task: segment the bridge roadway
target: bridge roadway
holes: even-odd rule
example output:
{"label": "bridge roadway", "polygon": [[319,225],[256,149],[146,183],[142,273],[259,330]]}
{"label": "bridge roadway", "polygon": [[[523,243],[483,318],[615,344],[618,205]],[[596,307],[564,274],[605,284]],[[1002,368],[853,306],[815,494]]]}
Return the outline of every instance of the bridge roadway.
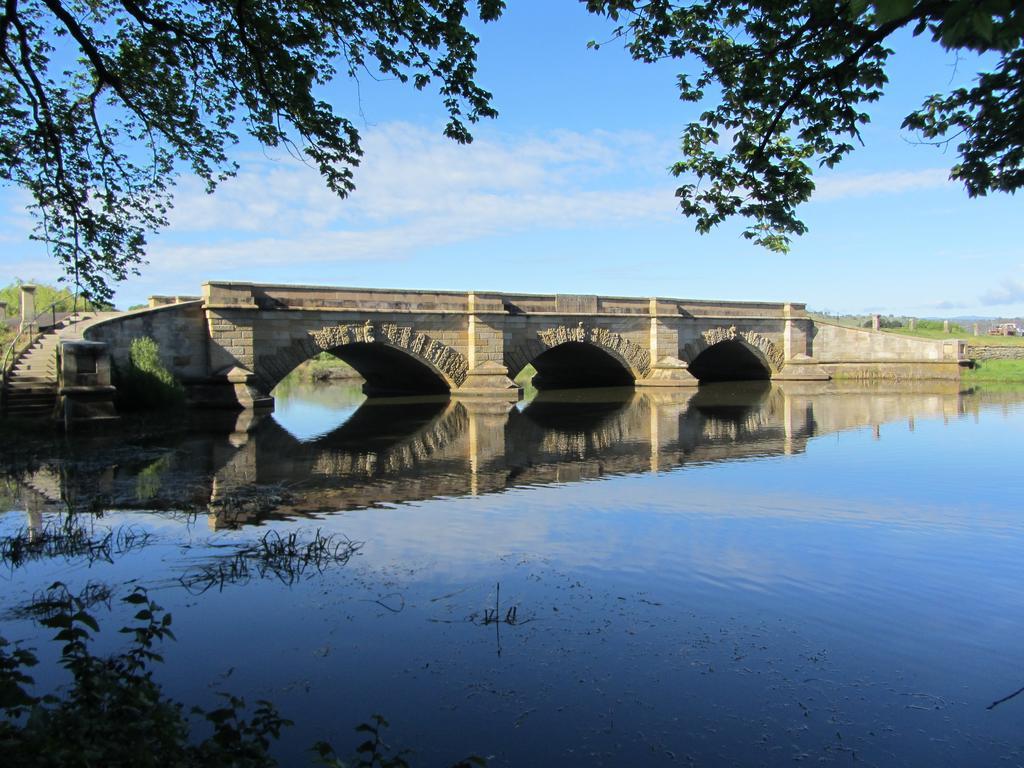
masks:
{"label": "bridge roadway", "polygon": [[702,381],[749,379],[825,380],[831,377],[896,379],[917,378],[958,378],[963,342],[920,339],[832,325],[810,317],[804,304],[713,301],[585,295],[388,290],[211,282],[204,284],[201,298],[154,297],[149,308],[96,322],[84,331],[85,339],[104,343],[116,367],[126,365],[131,340],[145,335],[157,340],[165,366],[188,387],[191,400],[197,404],[251,407],[272,406],[272,389],[300,363],[327,351],[347,362],[364,377],[366,394],[378,396],[441,393],[515,400],[521,392],[512,379],[529,364],[537,370],[533,383],[539,389],[598,386],[691,387]]}

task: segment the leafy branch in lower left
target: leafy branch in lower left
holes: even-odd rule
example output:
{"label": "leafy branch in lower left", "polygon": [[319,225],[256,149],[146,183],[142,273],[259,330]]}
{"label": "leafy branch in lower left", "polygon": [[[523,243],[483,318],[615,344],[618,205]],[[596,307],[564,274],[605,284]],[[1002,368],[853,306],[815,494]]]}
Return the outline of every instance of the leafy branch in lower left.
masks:
{"label": "leafy branch in lower left", "polygon": [[[167,697],[153,677],[154,664],[164,661],[158,649],[162,641],[175,639],[171,629],[172,619],[140,586],[121,600],[136,611],[131,624],[119,630],[131,639],[126,650],[108,657],[95,656],[89,645],[101,628],[88,609],[96,603],[96,586],[77,595],[57,581],[39,599],[40,624],[57,631],[52,639],[61,644],[60,663],[71,676],[71,683],[60,694],[35,695],[31,670],[40,663],[34,651],[0,638],[0,765],[28,768],[65,768],[69,766],[129,766],[136,768],[270,768],[279,764],[269,751],[284,727],[291,725],[269,701],[260,700],[248,716],[244,699],[224,693],[222,705],[211,709],[189,708]],[[318,742],[309,755],[320,764],[337,768],[409,768],[408,750],[393,751],[382,739],[388,721],[378,715],[355,729],[365,737],[350,760],[341,760],[328,742]],[[451,768],[476,768],[487,765],[485,759],[473,756],[454,764]],[[197,718],[213,731],[201,741],[194,730]]]}
{"label": "leafy branch in lower left", "polygon": [[60,663],[71,674],[71,683],[63,695],[35,696],[30,671],[39,661],[31,650],[0,640],[0,765],[50,767],[80,765],[132,766],[238,766],[244,768],[277,765],[267,751],[289,720],[283,719],[269,702],[260,701],[247,720],[243,715],[245,704],[242,699],[228,695],[223,706],[212,710],[191,709],[213,728],[213,734],[199,742],[190,738],[189,719],[182,704],[167,698],[153,677],[152,665],[163,660],[158,648],[162,640],[174,638],[171,618],[139,587],[122,600],[137,609],[132,624],[120,630],[132,639],[127,650],[109,657],[98,657],[90,651],[90,641],[100,627],[82,600],[58,582],[48,590],[58,607],[40,623],[57,631],[53,639],[62,644]]}

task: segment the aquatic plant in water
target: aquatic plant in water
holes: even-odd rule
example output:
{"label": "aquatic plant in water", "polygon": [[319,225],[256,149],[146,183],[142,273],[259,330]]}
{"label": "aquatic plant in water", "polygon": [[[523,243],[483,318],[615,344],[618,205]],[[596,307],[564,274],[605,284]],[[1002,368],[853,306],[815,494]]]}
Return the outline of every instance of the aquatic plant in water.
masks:
{"label": "aquatic plant in water", "polygon": [[82,558],[91,563],[98,561],[113,562],[113,557],[145,546],[152,537],[149,533],[129,524],[113,529],[102,529],[98,532],[79,524],[75,515],[70,515],[58,519],[49,520],[37,528],[19,528],[14,533],[0,538],[0,563],[13,570],[30,561],[60,557],[69,560]]}
{"label": "aquatic plant in water", "polygon": [[305,541],[300,531],[294,531],[283,535],[272,529],[256,542],[237,548],[228,556],[222,556],[181,577],[181,584],[191,592],[202,593],[215,586],[221,589],[228,584],[246,583],[252,579],[274,577],[288,585],[321,573],[328,567],[345,565],[364,545],[339,534],[324,535],[318,528],[311,540]]}

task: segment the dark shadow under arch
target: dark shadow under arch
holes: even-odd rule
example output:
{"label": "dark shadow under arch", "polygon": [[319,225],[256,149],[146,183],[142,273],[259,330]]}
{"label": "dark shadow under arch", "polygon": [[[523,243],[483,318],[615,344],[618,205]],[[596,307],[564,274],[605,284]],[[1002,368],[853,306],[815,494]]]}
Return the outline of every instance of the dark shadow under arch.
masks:
{"label": "dark shadow under arch", "polygon": [[396,446],[412,442],[417,434],[426,430],[444,414],[451,401],[447,398],[411,398],[407,400],[366,400],[359,407],[342,425],[317,441],[317,447],[321,449],[382,453]]}
{"label": "dark shadow under arch", "polygon": [[330,349],[330,353],[355,369],[365,381],[362,392],[371,397],[445,394],[450,391],[449,385],[436,373],[413,356],[397,348],[385,344],[360,342],[347,344]]}
{"label": "dark shadow under arch", "polygon": [[629,386],[635,382],[630,371],[611,355],[594,345],[580,342],[566,342],[546,350],[530,361],[537,373],[531,381],[537,389],[556,389]]}
{"label": "dark shadow under arch", "polygon": [[530,401],[522,411],[522,415],[546,431],[571,432],[589,431],[597,428],[603,423],[615,417],[625,410],[636,396],[635,390],[631,388],[613,388],[609,389],[595,389],[586,393],[577,393],[553,391],[539,394]]}
{"label": "dark shadow under arch", "polygon": [[709,347],[696,356],[689,364],[689,372],[702,382],[765,380],[769,379],[772,372],[768,364],[746,344],[737,339],[733,339],[720,342]]}

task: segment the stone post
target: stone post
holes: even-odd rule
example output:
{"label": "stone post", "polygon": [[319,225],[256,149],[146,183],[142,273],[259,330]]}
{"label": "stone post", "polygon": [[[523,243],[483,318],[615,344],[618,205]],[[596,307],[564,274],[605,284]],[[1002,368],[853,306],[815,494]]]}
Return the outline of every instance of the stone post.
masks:
{"label": "stone post", "polygon": [[943,323],[943,333],[949,334],[950,332],[950,321],[948,320],[944,320]]}
{"label": "stone post", "polygon": [[876,331],[880,330],[880,314],[871,314],[871,324],[872,330]]}
{"label": "stone post", "polygon": [[517,401],[522,391],[508,376],[509,372],[503,362],[504,354],[504,333],[503,322],[506,312],[500,298],[468,292],[467,297],[467,362],[468,372],[465,380],[452,394],[464,396],[482,396]]}
{"label": "stone post", "polygon": [[20,289],[21,315],[21,328],[31,333],[34,329],[31,327],[36,317],[35,296],[36,286],[28,284],[21,284]]}
{"label": "stone post", "polygon": [[807,322],[803,322],[804,328],[800,327],[801,323],[795,318],[796,311],[791,303],[785,303],[783,309],[785,320],[783,341],[784,351],[784,358],[787,362],[796,358],[806,357],[808,353],[808,340],[809,332],[806,328]]}
{"label": "stone post", "polygon": [[272,410],[274,401],[272,396],[262,391],[255,370],[256,329],[260,313],[251,284],[218,284],[204,283],[202,297],[205,303],[207,330],[207,367],[210,377],[207,382],[191,385],[189,399],[208,407]]}
{"label": "stone post", "polygon": [[690,387],[697,386],[699,382],[688,370],[688,364],[678,358],[679,351],[678,326],[668,319],[673,316],[678,317],[678,308],[673,302],[659,301],[656,297],[649,300],[650,329],[649,338],[650,368],[647,376],[634,382],[639,387]]}
{"label": "stone post", "polygon": [[980,335],[979,323],[974,323],[973,326],[973,335],[977,337],[978,336]]}
{"label": "stone post", "polygon": [[783,349],[784,365],[782,370],[772,374],[772,380],[829,380],[829,376],[821,367],[815,358],[808,354],[810,347],[809,341],[813,333],[813,323],[806,315],[790,303],[786,303],[783,308],[784,325],[783,334]]}
{"label": "stone post", "polygon": [[80,340],[65,340],[60,343],[59,353],[58,384],[59,405],[56,414],[66,429],[71,429],[80,423],[116,420],[118,416],[114,402],[116,390],[112,382],[112,367],[110,354],[105,343]]}
{"label": "stone post", "polygon": [[916,330],[917,321],[916,318],[910,318],[909,321],[909,329],[912,331]]}

